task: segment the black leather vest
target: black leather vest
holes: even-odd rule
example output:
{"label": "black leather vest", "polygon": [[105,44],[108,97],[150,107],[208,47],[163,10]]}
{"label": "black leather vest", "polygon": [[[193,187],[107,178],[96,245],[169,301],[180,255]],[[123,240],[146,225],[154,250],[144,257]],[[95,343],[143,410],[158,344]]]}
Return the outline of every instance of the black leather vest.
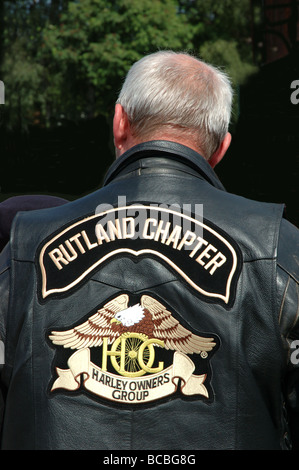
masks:
{"label": "black leather vest", "polygon": [[9,385],[2,444],[5,449],[280,449],[283,434],[281,385],[286,359],[279,332],[276,299],[276,251],[283,206],[256,202],[226,192],[207,162],[193,151],[177,144],[166,142],[152,142],[137,146],[117,160],[108,173],[104,187],[92,194],[58,208],[19,214],[15,220],[12,237],[11,297],[7,327],[5,376]]}

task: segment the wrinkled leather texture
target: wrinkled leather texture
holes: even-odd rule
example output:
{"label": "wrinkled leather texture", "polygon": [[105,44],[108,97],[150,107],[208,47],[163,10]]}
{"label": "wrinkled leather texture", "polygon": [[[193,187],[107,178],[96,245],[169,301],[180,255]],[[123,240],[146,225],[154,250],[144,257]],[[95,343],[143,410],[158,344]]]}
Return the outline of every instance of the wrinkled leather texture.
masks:
{"label": "wrinkled leather texture", "polygon": [[[297,411],[297,382],[296,369],[290,362],[290,343],[299,335],[296,314],[298,307],[298,267],[291,253],[289,240],[298,245],[298,231],[282,218],[283,206],[253,201],[226,192],[216,175],[205,160],[191,149],[169,142],[150,142],[133,148],[114,163],[109,171],[103,188],[90,195],[61,207],[17,215],[14,223],[11,239],[11,268],[4,260],[0,283],[0,289],[7,291],[8,273],[10,273],[10,304],[1,306],[1,335],[5,337],[6,359],[2,380],[7,390],[2,440],[2,449],[194,449],[290,449],[293,431],[297,443],[296,428],[291,422]],[[177,393],[140,406],[123,406],[81,391],[52,394],[49,387],[55,368],[55,349],[46,338],[50,330],[66,330],[86,317],[91,310],[124,292],[136,297],[146,294],[158,299],[179,316],[190,330],[219,337],[219,348],[210,360],[211,401]],[[94,213],[101,204],[116,205],[120,196],[125,197],[128,205],[138,202],[192,207],[196,204],[203,204],[203,217],[230,237],[238,248],[239,275],[233,304],[228,306],[200,295],[166,264],[149,255],[138,260],[125,256],[118,256],[103,264],[73,290],[41,302],[37,294],[39,288],[38,249],[58,231]]]}

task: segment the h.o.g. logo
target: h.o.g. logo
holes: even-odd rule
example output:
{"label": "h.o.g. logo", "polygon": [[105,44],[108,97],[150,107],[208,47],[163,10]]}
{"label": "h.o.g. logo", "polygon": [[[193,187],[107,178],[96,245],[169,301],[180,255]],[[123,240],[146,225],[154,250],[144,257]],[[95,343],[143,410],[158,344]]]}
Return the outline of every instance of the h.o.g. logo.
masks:
{"label": "h.o.g. logo", "polygon": [[[180,323],[164,305],[149,295],[142,295],[139,303],[129,306],[129,295],[121,294],[107,303],[82,323],[65,331],[50,331],[49,340],[57,347],[76,351],[67,360],[68,367],[64,369],[55,366],[54,379],[51,386],[51,392],[59,390],[76,391],[80,389],[89,391],[96,396],[120,403],[130,404],[147,403],[174,394],[177,390],[186,396],[194,396],[212,400],[212,390],[210,384],[210,372],[209,361],[212,354],[219,348],[219,339],[217,335],[195,334]],[[94,350],[98,351],[91,358],[91,354]]]}

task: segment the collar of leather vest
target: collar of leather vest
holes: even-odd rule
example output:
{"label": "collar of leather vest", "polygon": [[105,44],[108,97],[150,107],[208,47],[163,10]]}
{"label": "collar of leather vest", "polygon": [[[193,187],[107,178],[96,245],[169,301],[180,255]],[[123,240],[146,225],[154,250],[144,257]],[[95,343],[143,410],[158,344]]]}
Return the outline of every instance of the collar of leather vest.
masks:
{"label": "collar of leather vest", "polygon": [[214,171],[204,157],[190,148],[176,142],[159,140],[157,141],[151,141],[139,144],[133,147],[120,156],[110,167],[104,181],[104,186],[108,185],[112,181],[129,173],[140,168],[174,168],[189,171],[204,179],[218,189],[225,190],[225,189]]}

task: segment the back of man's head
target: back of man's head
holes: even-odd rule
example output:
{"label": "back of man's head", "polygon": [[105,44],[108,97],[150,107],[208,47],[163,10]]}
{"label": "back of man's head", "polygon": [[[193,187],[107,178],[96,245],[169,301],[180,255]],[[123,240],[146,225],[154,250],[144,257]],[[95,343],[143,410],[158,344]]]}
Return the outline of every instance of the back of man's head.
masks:
{"label": "back of man's head", "polygon": [[127,114],[133,134],[140,139],[150,139],[158,133],[162,135],[172,131],[177,135],[181,133],[190,136],[203,151],[205,158],[209,159],[222,141],[228,130],[231,115],[232,97],[232,88],[229,79],[225,73],[212,66],[207,64],[188,54],[169,51],[160,51],[144,57],[135,63],[129,71],[118,98],[117,103],[121,104]]}

